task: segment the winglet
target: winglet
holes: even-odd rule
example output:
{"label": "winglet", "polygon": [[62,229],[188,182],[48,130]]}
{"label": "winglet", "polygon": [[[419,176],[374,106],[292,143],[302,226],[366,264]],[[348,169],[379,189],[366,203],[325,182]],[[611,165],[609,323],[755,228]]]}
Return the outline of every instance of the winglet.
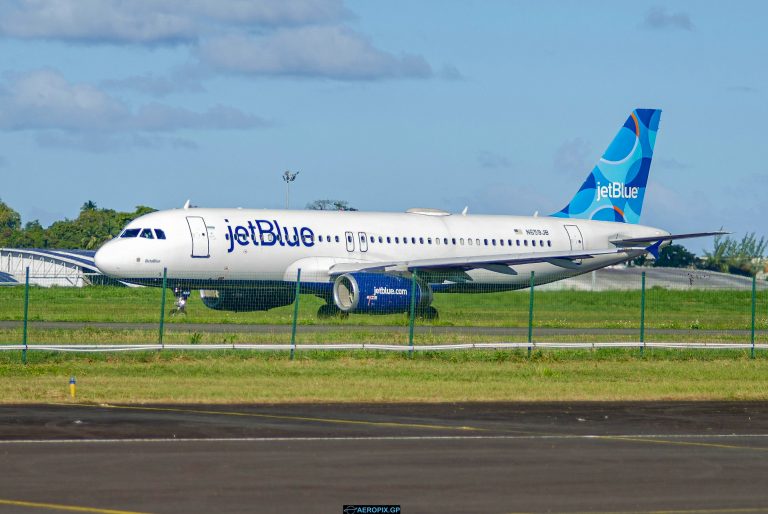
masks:
{"label": "winglet", "polygon": [[659,257],[659,252],[661,243],[662,244],[663,240],[659,240],[648,247],[647,246],[645,250],[651,254],[656,259],[660,258]]}

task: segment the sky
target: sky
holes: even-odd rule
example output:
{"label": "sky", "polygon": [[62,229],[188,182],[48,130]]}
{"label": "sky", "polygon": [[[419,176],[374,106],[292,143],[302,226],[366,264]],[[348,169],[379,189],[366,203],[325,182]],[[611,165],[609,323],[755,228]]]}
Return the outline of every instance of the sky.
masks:
{"label": "sky", "polygon": [[[290,190],[290,207],[302,208],[316,199],[341,199],[362,210],[399,211],[416,206],[483,214],[545,215],[558,211],[571,199],[633,107],[663,109],[641,222],[675,232],[729,229],[738,239],[748,231],[768,236],[764,206],[768,197],[768,166],[762,156],[762,133],[768,113],[768,34],[763,25],[768,16],[768,2],[661,1],[411,1],[273,0],[3,0],[0,11],[0,199],[19,211],[24,223],[37,219],[45,226],[59,219],[76,217],[84,201],[91,200],[101,207],[130,211],[139,204],[161,209],[181,207],[187,199],[199,207],[285,208],[284,170],[300,172]],[[710,241],[685,242],[694,251],[712,247]]]}

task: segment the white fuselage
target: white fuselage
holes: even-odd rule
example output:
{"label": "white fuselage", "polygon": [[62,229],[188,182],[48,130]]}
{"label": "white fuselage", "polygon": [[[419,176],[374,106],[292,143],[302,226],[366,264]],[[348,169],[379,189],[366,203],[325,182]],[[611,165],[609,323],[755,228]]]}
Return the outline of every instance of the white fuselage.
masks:
{"label": "white fuselage", "polygon": [[[655,228],[623,223],[561,218],[454,214],[426,209],[403,213],[187,208],[152,213],[133,220],[125,229],[152,229],[152,237],[118,237],[105,244],[96,255],[97,266],[106,274],[129,282],[156,283],[166,268],[168,280],[198,281],[206,286],[246,281],[295,281],[300,268],[302,283],[329,284],[334,280],[330,268],[341,263],[399,261],[436,258],[470,257],[609,248],[611,239],[663,236],[669,233]],[[617,254],[599,256],[574,262],[557,260],[508,267],[488,266],[465,271],[472,284],[505,284],[509,287],[526,287],[534,270],[537,283],[550,282],[625,261],[644,253],[634,248]],[[158,240],[156,229],[162,230],[166,238]],[[449,276],[443,283],[452,283]]]}

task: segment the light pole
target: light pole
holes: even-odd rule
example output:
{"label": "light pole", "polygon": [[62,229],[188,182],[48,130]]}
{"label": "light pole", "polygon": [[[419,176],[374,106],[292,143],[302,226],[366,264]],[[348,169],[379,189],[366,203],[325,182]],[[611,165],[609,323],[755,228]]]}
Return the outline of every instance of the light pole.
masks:
{"label": "light pole", "polygon": [[286,170],[282,176],[282,177],[286,184],[286,209],[290,208],[289,207],[289,197],[290,183],[294,181],[299,173],[300,172],[291,172]]}

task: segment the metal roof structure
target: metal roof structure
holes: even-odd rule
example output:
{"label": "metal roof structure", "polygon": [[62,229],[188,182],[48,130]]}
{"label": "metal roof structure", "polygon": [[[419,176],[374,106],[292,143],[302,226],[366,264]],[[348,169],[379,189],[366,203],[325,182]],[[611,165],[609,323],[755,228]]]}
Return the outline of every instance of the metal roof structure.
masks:
{"label": "metal roof structure", "polygon": [[29,268],[30,284],[45,286],[60,286],[81,287],[96,282],[103,283],[106,277],[100,273],[94,262],[95,251],[83,250],[68,250],[50,249],[0,248],[0,285],[11,285],[25,282],[26,269]]}

